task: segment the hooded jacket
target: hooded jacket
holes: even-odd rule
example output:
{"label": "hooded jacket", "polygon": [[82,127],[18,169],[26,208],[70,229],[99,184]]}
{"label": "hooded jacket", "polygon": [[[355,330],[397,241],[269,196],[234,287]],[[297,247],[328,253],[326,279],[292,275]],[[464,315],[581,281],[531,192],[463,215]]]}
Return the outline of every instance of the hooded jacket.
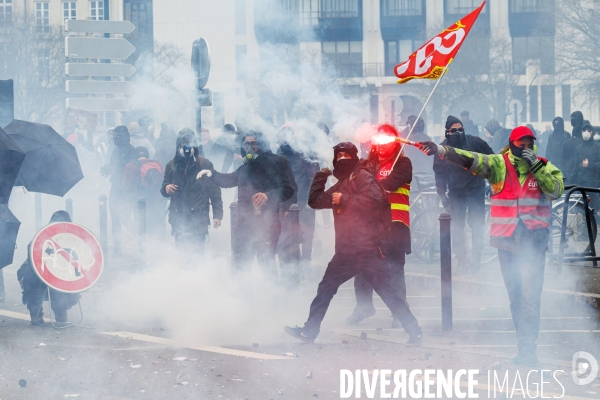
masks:
{"label": "hooded jacket", "polygon": [[548,139],[546,150],[546,158],[558,168],[562,170],[564,168],[563,155],[563,146],[572,136],[564,130],[564,120],[560,117],[556,117],[552,122],[553,128],[554,128]]}
{"label": "hooded jacket", "polygon": [[[177,139],[175,157],[167,163],[161,190],[162,195],[171,199],[169,210],[169,222],[172,226],[172,234],[176,235],[188,228],[197,228],[200,233],[205,233],[210,222],[209,210],[212,204],[213,219],[223,219],[223,203],[221,195],[221,189],[210,179],[206,177],[196,180],[197,174],[204,169],[213,169],[212,162],[199,155],[187,158],[181,155],[179,151],[183,135]],[[176,192],[170,195],[165,191],[168,184],[176,184],[178,188]]]}
{"label": "hooded jacket", "polygon": [[563,165],[563,173],[566,179],[566,184],[574,184],[578,160],[577,153],[584,142],[582,138],[582,128],[587,122],[583,120],[583,115],[580,111],[576,111],[571,114],[571,122],[573,126],[572,137],[566,141],[564,143],[562,151]]}

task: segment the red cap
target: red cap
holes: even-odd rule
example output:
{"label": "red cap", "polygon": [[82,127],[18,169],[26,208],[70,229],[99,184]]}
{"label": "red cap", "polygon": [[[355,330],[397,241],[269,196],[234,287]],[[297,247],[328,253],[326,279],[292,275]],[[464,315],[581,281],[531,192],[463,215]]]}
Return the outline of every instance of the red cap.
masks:
{"label": "red cap", "polygon": [[530,137],[534,139],[535,140],[536,139],[534,134],[528,127],[524,126],[519,126],[515,128],[514,128],[511,133],[509,139],[509,141],[516,141],[521,139],[524,137]]}

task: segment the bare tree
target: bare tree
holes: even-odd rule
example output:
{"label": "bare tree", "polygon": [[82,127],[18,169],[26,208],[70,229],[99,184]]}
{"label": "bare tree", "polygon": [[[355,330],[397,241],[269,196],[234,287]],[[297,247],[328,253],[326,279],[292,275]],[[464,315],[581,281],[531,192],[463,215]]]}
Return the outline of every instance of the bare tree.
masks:
{"label": "bare tree", "polygon": [[0,79],[13,79],[15,94],[15,117],[23,120],[48,123],[53,122],[60,122],[64,119],[65,99],[65,65],[64,36],[61,27],[46,26],[40,29],[31,18],[25,18],[19,17],[0,28],[0,50],[3,55],[0,61]]}
{"label": "bare tree", "polygon": [[586,103],[600,107],[600,61],[598,57],[600,53],[600,26],[598,22],[600,18],[600,6],[597,1],[561,0],[557,10],[557,48],[561,50],[556,53],[559,76],[565,80],[573,80],[580,100]]}

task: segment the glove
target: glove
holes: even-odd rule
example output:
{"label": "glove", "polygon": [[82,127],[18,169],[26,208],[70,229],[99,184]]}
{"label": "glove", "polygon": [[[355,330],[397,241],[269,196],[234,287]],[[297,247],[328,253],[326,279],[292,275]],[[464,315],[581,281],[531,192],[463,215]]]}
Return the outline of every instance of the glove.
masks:
{"label": "glove", "polygon": [[212,172],[209,170],[201,170],[197,175],[196,180],[198,180],[204,176],[212,177]]}
{"label": "glove", "polygon": [[423,142],[418,142],[419,148],[422,151],[427,155],[429,156],[436,155],[444,156],[447,152],[447,151],[444,146],[442,146],[430,141],[425,141]]}
{"label": "glove", "polygon": [[328,176],[332,175],[332,171],[328,168],[326,167],[322,169],[317,173],[321,174],[325,174],[324,175]]}
{"label": "glove", "polygon": [[450,209],[449,200],[446,194],[440,194],[438,193],[439,196],[442,204],[444,208],[448,213]]}
{"label": "glove", "polygon": [[537,157],[532,149],[526,148],[522,150],[522,154],[521,158],[526,161],[529,165],[531,167],[536,161],[537,163]]}

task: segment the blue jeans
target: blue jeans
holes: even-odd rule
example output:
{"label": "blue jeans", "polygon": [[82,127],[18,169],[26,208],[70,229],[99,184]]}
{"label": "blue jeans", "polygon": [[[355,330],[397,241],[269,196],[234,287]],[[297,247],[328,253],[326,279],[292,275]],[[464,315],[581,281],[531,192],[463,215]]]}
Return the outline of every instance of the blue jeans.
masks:
{"label": "blue jeans", "polygon": [[501,270],[510,301],[511,314],[517,335],[519,353],[536,353],[536,342],[539,335],[540,321],[541,297],[544,281],[545,259],[545,252],[536,247],[534,241],[523,240],[519,249],[515,252],[499,249],[498,251]]}

